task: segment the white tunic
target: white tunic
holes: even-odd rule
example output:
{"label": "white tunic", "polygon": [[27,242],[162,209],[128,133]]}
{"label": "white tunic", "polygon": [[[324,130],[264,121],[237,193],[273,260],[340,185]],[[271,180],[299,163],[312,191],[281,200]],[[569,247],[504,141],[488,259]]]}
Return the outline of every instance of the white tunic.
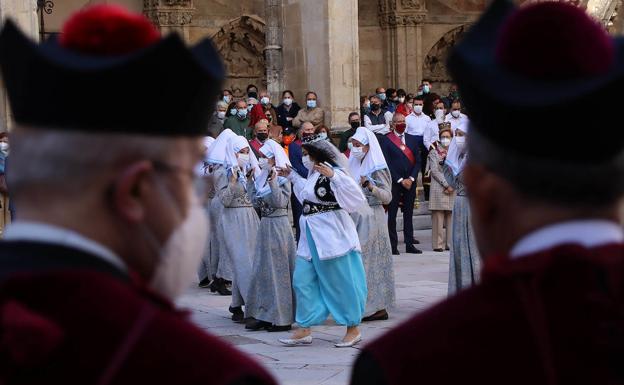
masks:
{"label": "white tunic", "polygon": [[430,117],[423,113],[417,115],[413,112],[408,115],[405,120],[407,127],[407,134],[418,136],[424,136],[425,132],[427,126],[431,121]]}
{"label": "white tunic", "polygon": [[[300,226],[301,232],[298,246],[297,255],[309,261],[312,259],[307,240],[306,227],[309,229],[321,260],[325,260],[343,256],[353,250],[361,252],[361,247],[355,225],[348,212],[353,212],[367,205],[366,199],[360,188],[352,178],[339,169],[334,169],[334,175],[330,180],[330,186],[341,209],[307,216],[302,215],[300,219]],[[289,173],[289,178],[293,184],[296,196],[301,203],[305,200],[315,203],[324,203],[315,196],[315,186],[318,179],[321,174],[314,170],[307,178],[303,178],[295,172]]]}

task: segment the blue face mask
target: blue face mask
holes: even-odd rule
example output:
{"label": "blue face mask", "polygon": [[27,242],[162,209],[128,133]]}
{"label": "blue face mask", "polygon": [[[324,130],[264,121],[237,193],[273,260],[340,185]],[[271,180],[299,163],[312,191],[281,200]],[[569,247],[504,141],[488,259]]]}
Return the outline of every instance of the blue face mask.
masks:
{"label": "blue face mask", "polygon": [[376,95],[383,101],[385,101],[387,97],[385,93],[380,93]]}
{"label": "blue face mask", "polygon": [[253,109],[254,105],[250,104],[247,106],[247,110],[250,111]]}
{"label": "blue face mask", "polygon": [[323,140],[327,139],[327,133],[325,132],[321,132],[323,133],[319,133],[318,136],[319,138]]}
{"label": "blue face mask", "polygon": [[237,116],[242,119],[245,119],[247,117],[247,113],[248,113],[247,109],[238,109],[237,112]]}
{"label": "blue face mask", "polygon": [[232,116],[237,114],[237,110],[236,108],[232,108],[230,111],[230,115],[232,115]]}
{"label": "blue face mask", "polygon": [[307,100],[307,107],[310,108],[316,108],[317,104],[317,101],[315,100]]}
{"label": "blue face mask", "polygon": [[430,91],[430,86],[428,85],[424,85],[423,88],[423,93],[429,93]]}

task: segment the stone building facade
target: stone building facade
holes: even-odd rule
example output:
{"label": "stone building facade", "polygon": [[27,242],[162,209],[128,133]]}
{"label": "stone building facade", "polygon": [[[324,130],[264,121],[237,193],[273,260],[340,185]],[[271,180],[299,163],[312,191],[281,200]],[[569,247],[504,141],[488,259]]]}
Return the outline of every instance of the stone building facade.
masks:
{"label": "stone building facade", "polygon": [[[414,92],[424,77],[434,81],[434,91],[445,93],[450,80],[445,67],[445,60],[449,51],[485,8],[489,0],[187,0],[0,0],[0,12],[3,18],[9,16],[16,18],[31,35],[45,37],[59,32],[62,24],[69,14],[87,5],[99,3],[118,3],[148,16],[163,33],[178,32],[191,44],[207,36],[212,38],[227,64],[229,76],[225,86],[241,97],[247,85],[254,84],[270,91],[275,101],[279,100],[281,90],[290,89],[301,103],[307,89],[318,92],[319,104],[326,110],[327,122],[333,128],[345,127],[348,112],[357,110],[360,94],[371,94],[377,86],[401,88]],[[624,17],[617,16],[620,0],[571,0],[588,10],[613,33],[619,33],[624,26]]]}

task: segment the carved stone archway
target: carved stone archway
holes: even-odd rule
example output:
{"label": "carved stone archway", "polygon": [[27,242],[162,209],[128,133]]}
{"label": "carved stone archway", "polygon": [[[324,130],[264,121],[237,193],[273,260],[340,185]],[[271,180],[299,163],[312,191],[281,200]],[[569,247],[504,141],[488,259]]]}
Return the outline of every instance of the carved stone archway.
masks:
{"label": "carved stone archway", "polygon": [[463,25],[445,33],[430,50],[425,58],[423,72],[425,77],[436,83],[436,88],[441,91],[446,89],[452,81],[446,67],[446,62],[451,49],[456,45],[468,28],[468,25]]}
{"label": "carved stone archway", "polygon": [[257,16],[251,15],[245,15],[227,22],[212,38],[225,63],[228,74],[225,87],[232,90],[235,97],[243,97],[248,84],[254,84],[260,88],[266,88],[266,67],[264,54],[265,42],[265,22]]}

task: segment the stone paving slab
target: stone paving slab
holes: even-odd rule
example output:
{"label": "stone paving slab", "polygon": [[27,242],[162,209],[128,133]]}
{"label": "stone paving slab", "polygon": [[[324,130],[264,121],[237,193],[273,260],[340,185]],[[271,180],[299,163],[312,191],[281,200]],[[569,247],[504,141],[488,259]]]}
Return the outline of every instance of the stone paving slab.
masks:
{"label": "stone paving slab", "polygon": [[305,385],[309,384],[330,385],[344,385],[349,383],[351,365],[364,344],[380,336],[399,323],[446,297],[448,273],[448,252],[436,253],[431,251],[430,231],[417,231],[415,235],[421,242],[420,248],[425,252],[420,255],[402,254],[394,259],[397,294],[397,303],[395,308],[390,310],[390,320],[362,324],[361,329],[365,343],[354,348],[338,349],[332,344],[341,339],[345,331],[343,327],[338,326],[330,319],[323,325],[313,329],[314,342],[311,346],[285,347],[279,343],[277,339],[289,336],[290,332],[276,333],[246,331],[243,325],[232,323],[228,309],[230,298],[212,294],[206,289],[192,288],[178,301],[178,305],[192,310],[192,320],[201,328],[224,339],[239,349],[249,354],[269,370],[281,384]]}

